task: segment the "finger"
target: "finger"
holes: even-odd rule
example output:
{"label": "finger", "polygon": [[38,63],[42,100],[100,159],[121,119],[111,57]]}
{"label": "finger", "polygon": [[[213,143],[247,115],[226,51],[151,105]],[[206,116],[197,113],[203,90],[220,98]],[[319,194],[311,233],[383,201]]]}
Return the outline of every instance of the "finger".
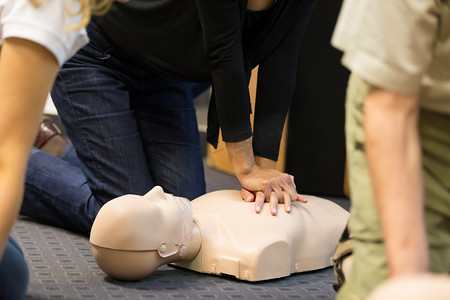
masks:
{"label": "finger", "polygon": [[288,213],[290,213],[292,209],[291,204],[291,198],[289,194],[285,192],[284,193],[284,203],[285,211]]}
{"label": "finger", "polygon": [[256,191],[255,204],[255,212],[259,214],[260,213],[262,209],[262,205],[264,204],[265,200],[265,194],[263,192],[259,191],[257,193]]}
{"label": "finger", "polygon": [[270,202],[270,196],[273,190],[272,189],[272,183],[269,181],[264,181],[262,187],[263,192],[265,197],[265,201]]}
{"label": "finger", "polygon": [[274,192],[271,193],[270,202],[270,211],[273,216],[275,216],[277,214],[278,206],[278,195]]}
{"label": "finger", "polygon": [[280,179],[278,180],[280,185],[283,190],[284,191],[288,193],[291,199],[291,201],[297,201],[297,192],[295,184],[293,180],[293,176],[288,174],[284,174],[278,178]]}
{"label": "finger", "polygon": [[244,188],[242,188],[240,192],[242,199],[247,202],[252,202],[256,199],[255,198],[253,193],[249,191]]}
{"label": "finger", "polygon": [[303,203],[307,203],[308,201],[306,198],[299,194],[297,196],[297,200]]}
{"label": "finger", "polygon": [[[280,203],[284,202],[284,198],[283,191],[281,187],[280,183],[277,178],[273,178],[271,181],[271,189],[270,198],[266,199],[267,200],[270,202],[272,201],[273,193],[275,193],[277,198],[277,203],[280,202]],[[282,179],[281,177],[280,179]]]}

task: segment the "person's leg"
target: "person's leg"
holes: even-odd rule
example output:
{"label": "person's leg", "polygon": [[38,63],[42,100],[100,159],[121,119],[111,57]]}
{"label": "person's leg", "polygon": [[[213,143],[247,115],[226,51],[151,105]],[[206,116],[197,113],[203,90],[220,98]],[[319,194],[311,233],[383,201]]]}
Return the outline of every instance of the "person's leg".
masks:
{"label": "person's leg", "polygon": [[59,72],[53,92],[54,100],[62,121],[80,159],[84,166],[83,170],[96,198],[102,203],[126,193],[145,194],[156,184],[160,185],[168,192],[193,199],[204,193],[204,177],[198,129],[190,84],[168,79],[151,72],[140,64],[130,60],[128,56],[110,44],[101,34],[93,22],[87,29],[92,43],[85,47]]}
{"label": "person's leg", "polygon": [[25,299],[29,278],[28,268],[22,252],[18,244],[11,238],[9,238],[3,256],[0,261],[0,299],[14,299],[16,300]]}
{"label": "person's leg", "polygon": [[82,167],[83,169],[83,164],[79,159],[76,153],[76,151],[72,144],[70,143],[68,143],[64,149],[62,153],[60,158],[65,161],[72,165],[81,169]]}
{"label": "person's leg", "polygon": [[365,140],[363,126],[363,101],[368,93],[369,85],[355,75],[351,75],[347,92],[346,113],[346,140],[351,198],[351,214],[349,222],[349,230],[355,241],[354,245],[352,267],[349,275],[345,282],[338,292],[337,299],[347,300],[345,299],[364,300],[376,286],[388,278],[388,269],[384,246],[382,242],[382,232],[373,197],[372,190],[364,148]]}
{"label": "person's leg", "polygon": [[[131,93],[132,103],[132,109],[134,110],[145,149],[149,169],[155,185],[163,186],[164,191],[178,196],[185,197],[191,200],[205,193],[205,185],[203,164],[198,127],[190,84],[172,80],[159,76],[155,76],[152,88],[141,89]],[[143,87],[148,86],[142,83]]]}
{"label": "person's leg", "polygon": [[191,83],[192,92],[193,96],[194,99],[201,94],[207,90],[209,90],[211,86],[211,82],[202,82],[198,83]]}
{"label": "person's leg", "polygon": [[89,24],[88,31],[91,42],[68,61],[58,74],[52,93],[53,99],[61,120],[74,147],[77,155],[83,164],[82,170],[85,174],[94,195],[103,204],[113,198],[127,193],[144,194],[154,186],[145,155],[144,147],[136,120],[135,112],[130,108],[130,86],[137,80],[132,76],[143,76],[143,72],[140,68],[124,58],[119,51],[104,38],[94,24]]}
{"label": "person's leg", "polygon": [[136,71],[132,64],[117,58],[115,49],[100,34],[94,26],[89,26],[88,31],[91,42],[66,63],[59,73],[52,91],[52,97],[61,120],[81,162],[81,169],[62,160],[47,156],[37,150],[31,155],[27,174],[25,195],[22,213],[37,219],[43,220],[51,224],[88,233],[98,211],[101,205],[114,198],[127,193],[144,194],[154,186],[149,170],[141,137],[138,129],[134,112],[130,108],[128,89],[125,81],[130,80],[127,75]]}
{"label": "person's leg", "polygon": [[26,177],[24,198],[21,210],[21,214],[33,218],[50,225],[81,232],[87,234],[89,233],[92,223],[98,211],[101,207],[101,203],[97,201],[92,192],[85,175],[81,169],[75,165],[37,149],[33,148],[31,151],[28,164]]}
{"label": "person's leg", "polygon": [[450,126],[450,115],[436,113],[430,111],[422,110],[420,118],[420,132],[422,144],[423,162],[426,201],[425,206],[425,216],[427,224],[428,241],[430,245],[430,269],[432,272],[448,274],[450,271],[450,134],[449,130]]}

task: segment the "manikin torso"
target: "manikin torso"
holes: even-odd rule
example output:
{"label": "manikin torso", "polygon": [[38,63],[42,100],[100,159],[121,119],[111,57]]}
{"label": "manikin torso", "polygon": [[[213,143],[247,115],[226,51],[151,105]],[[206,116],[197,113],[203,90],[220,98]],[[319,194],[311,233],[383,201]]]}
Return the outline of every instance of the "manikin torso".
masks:
{"label": "manikin torso", "polygon": [[209,193],[192,201],[194,221],[200,229],[202,240],[202,245],[199,253],[193,261],[176,264],[201,272],[233,275],[240,279],[256,281],[288,276],[292,273],[320,269],[331,265],[330,259],[332,255],[347,221],[348,215],[346,211],[330,201],[307,195],[308,203],[293,202],[291,214],[286,213],[281,203],[276,216],[272,216],[269,210],[269,205],[263,205],[262,211],[257,215],[254,210],[254,203],[247,203],[242,200],[239,191],[228,190]]}
{"label": "manikin torso", "polygon": [[165,194],[160,187],[156,187],[144,196],[127,195],[111,200],[100,211],[92,227],[91,238],[95,259],[104,272],[113,277],[126,280],[134,280],[146,277],[156,268],[162,264],[171,263],[200,272],[216,274],[228,274],[244,280],[253,281],[265,280],[287,276],[293,273],[319,269],[332,265],[331,258],[348,218],[349,213],[331,201],[307,195],[308,203],[293,202],[291,214],[286,213],[281,203],[276,217],[271,215],[268,204],[264,205],[262,211],[257,215],[254,210],[254,204],[242,201],[239,191],[224,190],[206,194],[189,203],[186,199]]}

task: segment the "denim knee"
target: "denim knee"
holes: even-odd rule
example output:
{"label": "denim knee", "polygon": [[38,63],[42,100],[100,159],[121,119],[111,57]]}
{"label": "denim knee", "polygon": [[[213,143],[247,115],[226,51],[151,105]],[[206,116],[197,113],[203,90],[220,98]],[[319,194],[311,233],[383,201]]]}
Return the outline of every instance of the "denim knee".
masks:
{"label": "denim knee", "polygon": [[0,265],[0,299],[25,299],[26,290],[28,285],[29,277],[28,268],[21,250],[17,243],[11,238],[9,238]]}

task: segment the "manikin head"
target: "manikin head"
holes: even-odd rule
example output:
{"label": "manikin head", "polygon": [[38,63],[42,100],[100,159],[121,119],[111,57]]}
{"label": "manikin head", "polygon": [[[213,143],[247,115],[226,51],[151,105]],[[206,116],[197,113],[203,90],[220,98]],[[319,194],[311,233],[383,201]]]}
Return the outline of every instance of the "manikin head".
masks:
{"label": "manikin head", "polygon": [[105,204],[98,213],[91,230],[90,242],[93,246],[93,253],[99,267],[107,274],[115,278],[126,280],[136,280],[145,277],[158,267],[166,263],[194,258],[200,246],[200,238],[195,237],[193,218],[191,205],[187,199],[164,193],[161,187],[157,186],[144,196],[132,195],[125,195],[114,199]]}

